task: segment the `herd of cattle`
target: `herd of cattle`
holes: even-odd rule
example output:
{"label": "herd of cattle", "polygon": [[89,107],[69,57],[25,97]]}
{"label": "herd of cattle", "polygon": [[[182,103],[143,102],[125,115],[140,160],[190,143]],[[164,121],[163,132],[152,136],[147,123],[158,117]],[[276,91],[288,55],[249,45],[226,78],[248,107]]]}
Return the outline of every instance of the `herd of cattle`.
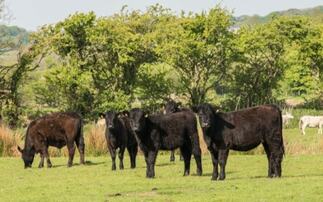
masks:
{"label": "herd of cattle", "polygon": [[[284,147],[282,131],[283,122],[290,118],[281,114],[281,110],[276,105],[263,105],[225,113],[220,111],[211,104],[203,104],[190,108],[181,108],[179,104],[171,100],[165,104],[164,113],[150,114],[142,109],[138,108],[120,112],[109,111],[104,114],[100,114],[105,120],[97,123],[106,126],[105,135],[112,160],[112,170],[116,170],[116,157],[118,149],[119,168],[124,169],[123,160],[125,148],[129,152],[131,168],[136,168],[136,158],[139,146],[144,155],[146,163],[146,177],[151,178],[155,177],[155,162],[159,150],[171,150],[171,160],[174,160],[174,150],[178,148],[184,161],[184,175],[190,175],[190,162],[192,153],[195,159],[197,168],[197,175],[202,175],[201,152],[198,133],[198,118],[203,132],[203,138],[211,155],[213,166],[212,180],[225,180],[225,167],[230,149],[240,151],[248,151],[262,144],[268,159],[268,177],[280,177],[282,172],[281,165],[284,153]],[[41,157],[39,168],[44,167],[44,159],[46,158],[48,167],[52,166],[48,152],[49,145],[59,148],[67,145],[69,157],[67,167],[72,166],[75,149],[75,143],[80,155],[80,163],[84,165],[84,152],[83,123],[82,118],[76,113],[58,112],[41,117],[31,122],[27,129],[24,149],[19,148],[26,168],[32,165],[35,154],[39,153]],[[318,125],[322,133],[323,117],[315,117],[303,116],[300,121],[301,127],[304,134],[305,127]],[[220,173],[217,171],[220,166]]]}

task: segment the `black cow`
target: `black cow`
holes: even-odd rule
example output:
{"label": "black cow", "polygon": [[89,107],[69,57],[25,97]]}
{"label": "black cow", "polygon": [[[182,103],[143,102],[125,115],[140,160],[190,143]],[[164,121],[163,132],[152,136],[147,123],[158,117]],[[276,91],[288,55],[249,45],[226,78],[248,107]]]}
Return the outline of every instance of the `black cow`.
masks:
{"label": "black cow", "polygon": [[119,147],[119,154],[118,154],[120,162],[119,163],[119,168],[124,170],[123,160],[125,148],[128,150],[130,158],[131,164],[131,168],[136,168],[136,157],[138,150],[138,145],[135,138],[134,133],[131,128],[130,123],[127,112],[117,113],[114,111],[108,111],[105,116],[106,124],[106,130],[105,134],[107,142],[109,152],[111,156],[112,160],[112,170],[116,170],[115,157],[116,159],[116,151]]}
{"label": "black cow", "polygon": [[47,166],[52,167],[48,152],[48,147],[53,146],[59,148],[61,148],[66,145],[68,149],[69,153],[68,167],[72,166],[75,151],[75,147],[74,143],[76,143],[78,149],[80,154],[80,163],[84,165],[84,149],[83,126],[83,122],[81,118],[77,113],[69,112],[62,112],[58,113],[55,113],[41,117],[31,122],[28,127],[25,138],[25,146],[22,150],[18,145],[18,149],[22,154],[22,158],[24,162],[25,168],[33,166],[32,165],[35,154],[40,153],[41,159],[39,164],[39,168],[44,167],[44,158],[47,158]]}
{"label": "black cow", "polygon": [[204,133],[204,138],[212,157],[213,167],[213,171],[212,180],[218,180],[218,162],[221,170],[219,180],[225,180],[225,166],[230,149],[240,151],[247,151],[256,147],[260,144],[263,144],[268,160],[268,177],[281,177],[281,164],[284,152],[284,148],[282,132],[282,120],[281,111],[276,105],[263,105],[232,112],[226,113],[217,112],[215,108],[209,104],[202,104],[195,109],[199,116],[202,129]]}
{"label": "black cow", "polygon": [[[172,99],[168,99],[165,104],[164,109],[164,113],[167,114],[179,112],[187,110],[189,110],[190,109],[183,108],[181,107],[181,103],[179,102],[177,102]],[[175,150],[171,150],[170,161],[173,162],[175,161]],[[180,160],[183,160],[183,158],[181,154],[180,155]]]}
{"label": "black cow", "polygon": [[193,153],[197,166],[197,175],[202,175],[201,153],[197,128],[197,124],[195,114],[188,111],[165,115],[148,115],[142,110],[137,108],[130,111],[130,116],[132,129],[135,131],[136,138],[140,147],[144,154],[147,166],[146,177],[151,178],[155,176],[154,168],[158,150],[173,150],[179,147],[184,158],[185,169],[184,170],[184,176],[190,174],[190,166],[191,154]]}

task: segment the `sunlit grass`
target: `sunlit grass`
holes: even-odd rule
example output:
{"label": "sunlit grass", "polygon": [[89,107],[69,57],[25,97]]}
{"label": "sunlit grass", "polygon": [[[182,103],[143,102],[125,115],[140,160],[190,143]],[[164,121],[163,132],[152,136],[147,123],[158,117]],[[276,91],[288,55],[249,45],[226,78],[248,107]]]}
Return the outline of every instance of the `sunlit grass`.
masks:
{"label": "sunlit grass", "polygon": [[[210,181],[212,168],[209,154],[203,156],[204,173],[202,177],[195,176],[196,165],[192,160],[191,165],[191,176],[183,177],[183,162],[169,163],[169,155],[159,155],[157,160],[156,173],[156,179],[145,179],[145,164],[142,154],[138,158],[138,168],[130,170],[128,155],[125,160],[125,170],[112,172],[110,156],[96,157],[87,157],[88,164],[84,166],[76,165],[71,168],[66,168],[67,158],[52,158],[53,168],[38,169],[39,156],[35,161],[32,169],[23,169],[23,161],[18,158],[0,158],[0,201],[321,201],[323,197],[323,155],[314,155],[286,156],[283,162],[283,177],[279,179],[267,179],[267,161],[265,155],[233,155],[229,156],[227,168],[227,180],[221,181]],[[74,162],[79,162],[77,157]]]}

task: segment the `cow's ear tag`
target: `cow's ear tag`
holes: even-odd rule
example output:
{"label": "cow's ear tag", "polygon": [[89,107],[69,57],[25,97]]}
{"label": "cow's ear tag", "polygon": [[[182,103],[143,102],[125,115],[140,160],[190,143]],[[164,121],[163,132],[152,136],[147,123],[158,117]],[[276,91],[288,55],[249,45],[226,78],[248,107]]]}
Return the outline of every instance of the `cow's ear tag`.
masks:
{"label": "cow's ear tag", "polygon": [[145,118],[149,117],[148,116],[148,114],[145,114]]}

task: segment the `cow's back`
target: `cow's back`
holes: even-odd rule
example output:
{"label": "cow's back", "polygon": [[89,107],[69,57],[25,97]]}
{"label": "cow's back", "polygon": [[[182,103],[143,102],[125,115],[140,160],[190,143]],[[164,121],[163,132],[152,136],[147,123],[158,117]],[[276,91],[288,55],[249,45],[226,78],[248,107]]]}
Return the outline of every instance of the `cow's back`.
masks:
{"label": "cow's back", "polygon": [[160,139],[161,149],[168,149],[177,148],[183,141],[187,140],[195,138],[194,135],[197,136],[197,124],[195,114],[189,111],[182,111],[184,112],[179,112],[171,114],[163,115],[154,117],[152,120],[154,127],[156,127],[160,135]]}
{"label": "cow's back", "polygon": [[[279,108],[274,105],[261,105],[261,106],[249,108],[233,112],[226,113],[223,115],[224,119],[233,125],[233,127],[224,129],[222,138],[229,144],[239,145],[239,147],[233,149],[240,150],[248,150],[258,145],[262,142],[264,142],[266,138],[273,138],[271,134],[276,134],[281,137],[282,129],[282,121],[281,112]],[[234,145],[231,146],[235,147]]]}
{"label": "cow's back", "polygon": [[82,126],[82,122],[81,118],[78,114],[74,113],[54,113],[37,119],[31,122],[27,130],[26,141],[28,141],[36,147],[41,147],[43,143],[60,148],[66,145],[68,141],[73,141],[80,132]]}

